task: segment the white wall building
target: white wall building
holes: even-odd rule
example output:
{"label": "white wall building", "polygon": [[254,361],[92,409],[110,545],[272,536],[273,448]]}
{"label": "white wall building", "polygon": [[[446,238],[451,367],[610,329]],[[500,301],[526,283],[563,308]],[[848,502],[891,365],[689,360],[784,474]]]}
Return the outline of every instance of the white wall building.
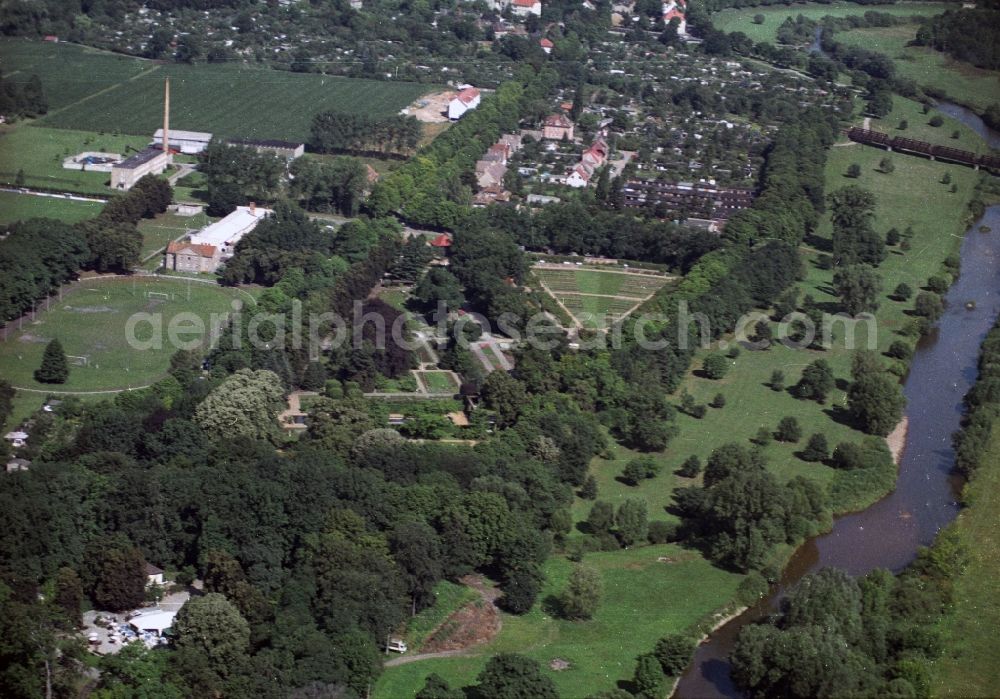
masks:
{"label": "white wall building", "polygon": [[474,109],[479,106],[481,99],[480,89],[472,87],[467,87],[459,92],[451,101],[448,108],[448,116],[450,120],[457,120],[463,116],[466,112]]}
{"label": "white wall building", "polygon": [[[212,138],[212,133],[178,130],[170,129],[169,134],[169,143],[171,150],[178,151],[185,154],[196,154],[202,152],[208,145]],[[162,145],[163,139],[163,129],[161,128],[154,133],[153,140],[155,144]]]}
{"label": "white wall building", "polygon": [[147,174],[158,175],[164,172],[171,161],[170,153],[165,153],[159,148],[150,147],[120,162],[113,165],[111,172],[111,187],[117,190],[128,190],[140,179]]}
{"label": "white wall building", "polygon": [[273,212],[268,209],[259,208],[252,204],[248,206],[240,206],[226,217],[208,226],[190,237],[190,243],[198,245],[208,245],[216,247],[220,252],[221,259],[225,260],[232,257],[235,246],[244,235],[254,229],[260,221]]}

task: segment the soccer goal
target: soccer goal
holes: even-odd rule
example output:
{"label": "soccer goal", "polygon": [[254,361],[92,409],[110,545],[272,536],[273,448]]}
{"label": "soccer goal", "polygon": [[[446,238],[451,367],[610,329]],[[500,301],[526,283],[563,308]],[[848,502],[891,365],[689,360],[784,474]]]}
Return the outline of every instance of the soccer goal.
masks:
{"label": "soccer goal", "polygon": [[89,366],[89,356],[85,355],[81,356],[71,355],[66,355],[67,361],[71,364],[77,366]]}
{"label": "soccer goal", "polygon": [[174,294],[166,292],[159,292],[149,291],[146,292],[147,298],[152,299],[160,299],[166,301],[173,300]]}

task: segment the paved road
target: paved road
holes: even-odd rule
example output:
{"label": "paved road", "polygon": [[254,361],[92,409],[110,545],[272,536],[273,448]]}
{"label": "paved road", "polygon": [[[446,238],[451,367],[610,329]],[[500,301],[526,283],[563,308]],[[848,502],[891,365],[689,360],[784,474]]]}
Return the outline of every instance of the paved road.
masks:
{"label": "paved road", "polygon": [[11,187],[0,187],[0,191],[24,195],[46,197],[60,199],[67,199],[75,201],[105,203],[109,200],[107,198],[89,197],[67,192],[52,192],[36,190],[24,187],[19,188]]}

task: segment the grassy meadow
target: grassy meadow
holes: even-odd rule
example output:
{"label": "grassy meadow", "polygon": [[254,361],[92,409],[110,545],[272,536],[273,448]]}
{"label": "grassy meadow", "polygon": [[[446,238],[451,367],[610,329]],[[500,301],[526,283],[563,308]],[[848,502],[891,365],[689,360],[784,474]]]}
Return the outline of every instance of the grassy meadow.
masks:
{"label": "grassy meadow", "polygon": [[26,195],[9,192],[0,192],[0,225],[35,218],[52,218],[71,224],[97,216],[103,207],[100,202],[78,201],[61,198]]}
{"label": "grassy meadow", "polygon": [[[176,348],[169,342],[167,330],[171,317],[182,312],[192,312],[202,319],[205,327],[202,332],[180,334],[181,341],[206,340],[211,313],[224,314],[231,310],[231,302],[241,292],[208,284],[137,277],[133,279],[86,279],[60,297],[51,297],[47,311],[43,302],[34,321],[12,322],[0,335],[0,373],[16,387],[42,391],[98,391],[143,386],[153,382],[163,375]],[[39,366],[46,344],[53,338],[59,338],[67,355],[87,356],[89,366],[76,366],[71,362],[69,379],[64,385],[42,385],[34,380],[33,371]],[[158,349],[135,349],[129,345],[126,333],[128,319],[135,313],[163,314],[162,346]],[[135,329],[136,340],[147,341],[153,338],[150,323],[139,323]],[[168,299],[157,298],[155,294],[170,294]]]}
{"label": "grassy meadow", "polygon": [[169,213],[159,215],[152,219],[142,219],[138,224],[139,231],[142,235],[142,246],[140,257],[144,260],[163,250],[170,242],[192,230],[198,230],[209,224],[211,219],[203,213],[192,216],[180,216]]}
{"label": "grassy meadow", "polygon": [[926,47],[906,45],[916,37],[917,24],[909,24],[883,28],[866,28],[837,33],[835,37],[838,42],[879,52],[893,59],[899,75],[913,80],[917,85],[931,90],[936,94],[946,95],[956,101],[982,111],[997,101],[1000,94],[1000,72],[981,69],[970,64],[952,59],[948,54]]}
{"label": "grassy meadow", "polygon": [[[817,21],[826,16],[841,17],[860,15],[872,10],[897,16],[931,16],[942,13],[950,6],[946,3],[930,2],[903,2],[892,5],[883,5],[873,6],[835,2],[830,4],[818,3],[798,3],[778,5],[766,7],[752,7],[725,9],[713,14],[711,20],[717,29],[727,32],[741,31],[747,35],[755,42],[766,42],[775,43],[778,27],[789,17],[794,18],[800,15]],[[765,16],[764,24],[754,24],[753,17],[758,14]]]}
{"label": "grassy meadow", "polygon": [[938,697],[1000,696],[1000,671],[994,634],[1000,622],[1000,532],[996,526],[1000,516],[1000,430],[995,425],[990,446],[972,483],[966,486],[966,500],[970,505],[961,512],[953,526],[969,552],[968,566],[955,582],[953,610],[940,624],[944,653],[933,666],[932,695]]}
{"label": "grassy meadow", "polygon": [[0,126],[0,184],[15,185],[18,171],[24,170],[24,186],[107,196],[109,192],[110,173],[81,171],[62,168],[62,162],[66,157],[88,151],[124,154],[144,148],[150,141],[149,137],[127,136],[97,131],[92,132],[63,129],[42,128],[34,125],[23,124],[16,126]]}
{"label": "grassy meadow", "polygon": [[[673,545],[656,545],[621,551],[589,554],[584,562],[600,572],[603,583],[602,603],[593,619],[585,622],[562,621],[549,615],[545,600],[561,592],[574,565],[562,557],[553,557],[545,564],[546,582],[535,608],[521,618],[504,614],[501,633],[472,657],[438,658],[387,668],[375,687],[374,696],[380,699],[411,696],[422,687],[426,676],[435,671],[456,687],[471,684],[490,656],[502,652],[517,652],[538,660],[564,697],[581,697],[618,686],[631,678],[637,654],[650,651],[657,640],[666,634],[683,631],[720,607],[735,594],[742,576],[716,569],[698,555]],[[560,671],[551,670],[548,664],[557,658],[569,662],[570,668]]]}

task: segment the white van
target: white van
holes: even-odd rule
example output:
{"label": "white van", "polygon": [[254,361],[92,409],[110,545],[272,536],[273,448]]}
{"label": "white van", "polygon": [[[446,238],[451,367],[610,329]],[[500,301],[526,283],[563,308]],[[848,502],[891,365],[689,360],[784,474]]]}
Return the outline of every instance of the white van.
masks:
{"label": "white van", "polygon": [[399,639],[391,639],[388,643],[386,649],[389,651],[400,653],[406,653],[408,650],[408,646],[403,640]]}

